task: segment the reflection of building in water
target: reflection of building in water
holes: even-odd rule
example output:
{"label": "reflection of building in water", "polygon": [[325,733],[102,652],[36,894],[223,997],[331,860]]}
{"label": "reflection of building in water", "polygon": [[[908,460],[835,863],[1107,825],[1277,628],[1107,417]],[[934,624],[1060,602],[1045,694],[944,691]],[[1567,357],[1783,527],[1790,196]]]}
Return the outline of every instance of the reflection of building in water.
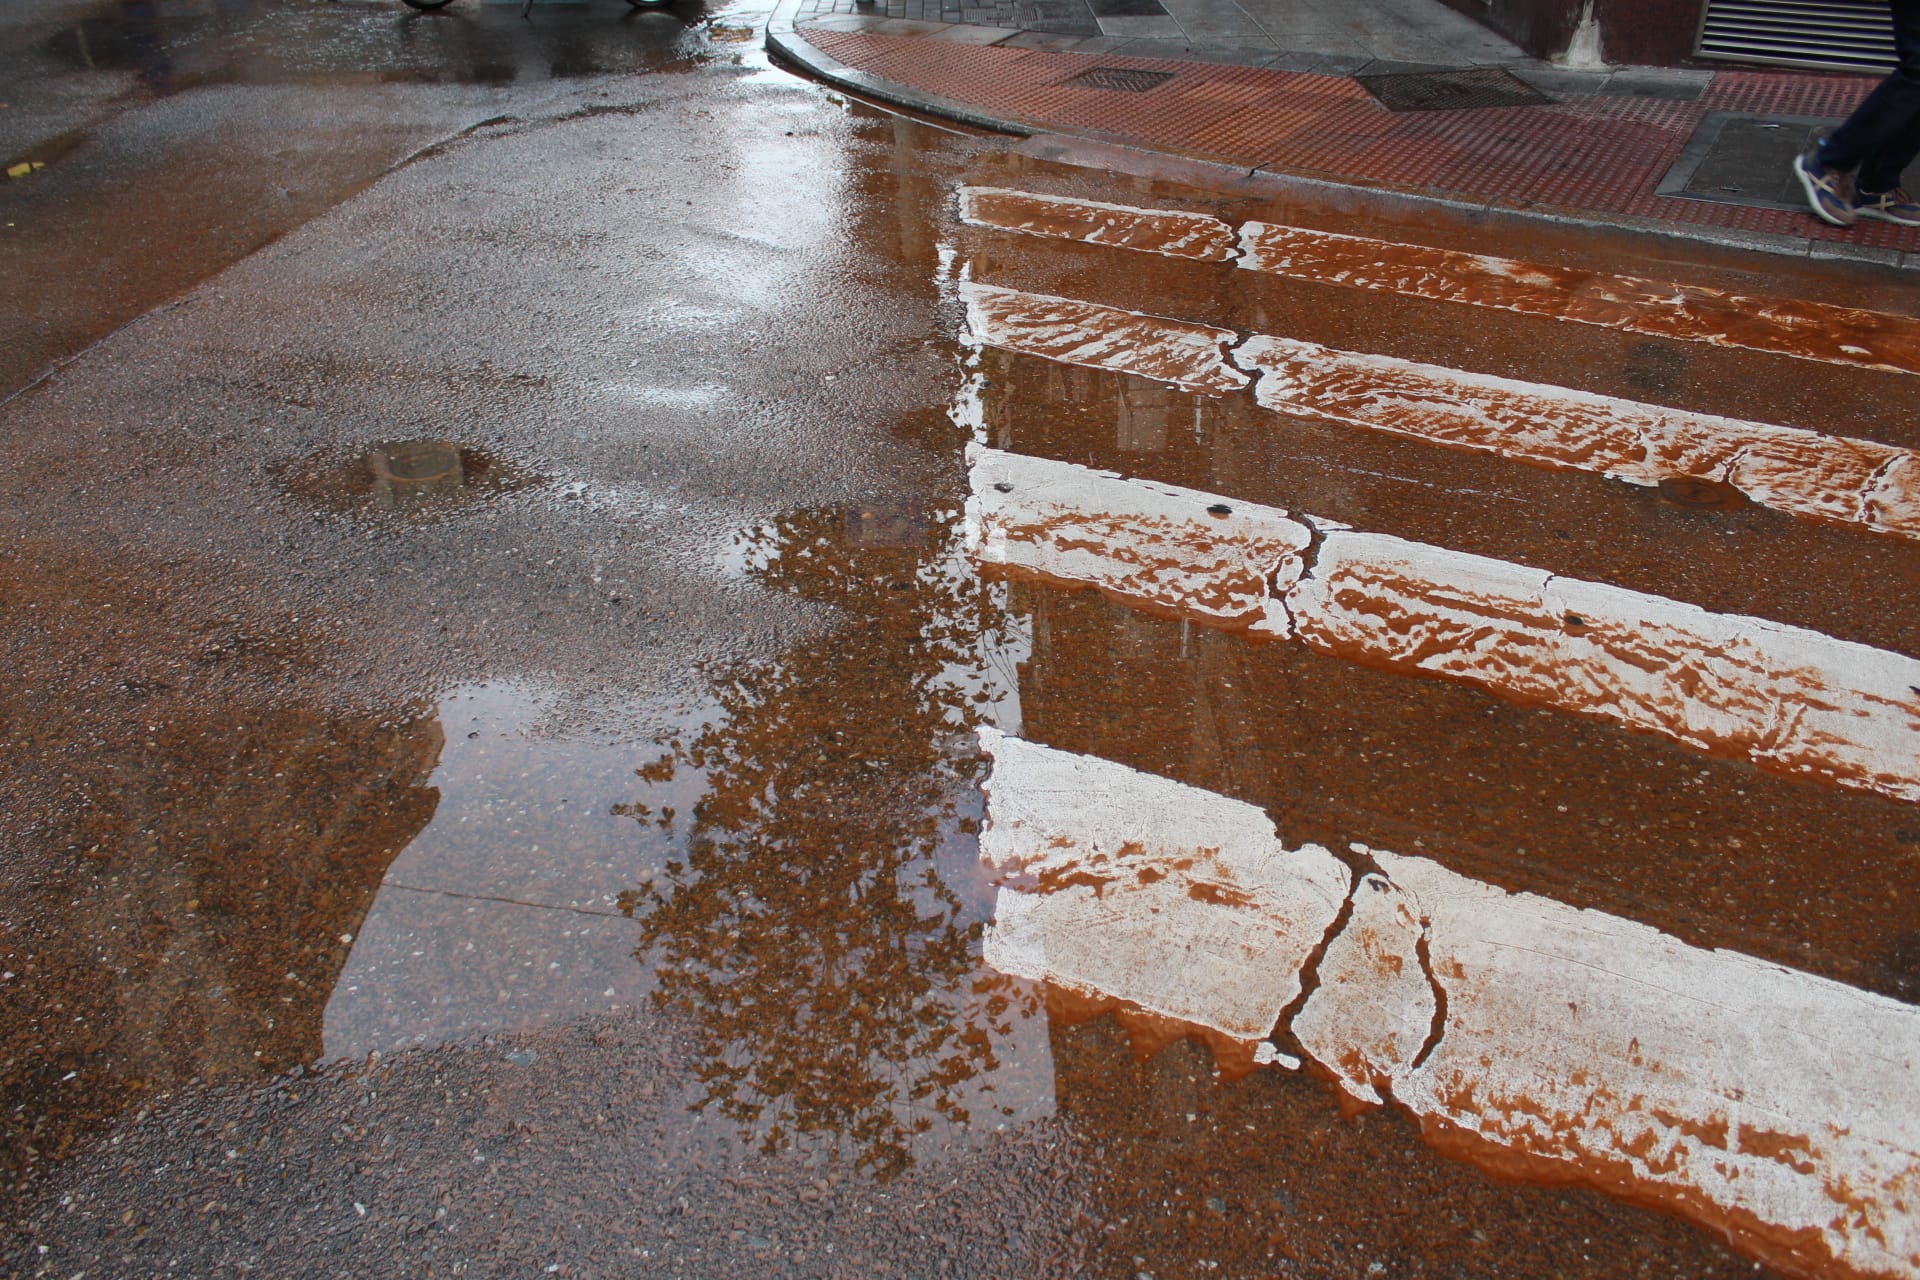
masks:
{"label": "reflection of building in water", "polygon": [[[685,842],[671,815],[692,811],[704,781],[696,772],[647,780],[652,820],[636,828],[631,804],[637,766],[653,754],[636,725],[697,724],[701,715],[671,703],[610,704],[558,685],[521,681],[494,681],[450,689],[435,708],[449,739],[430,781],[440,797],[433,819],[392,861],[325,1010],[326,1057],[355,1059],[507,1029],[523,1029],[637,1006],[650,988],[649,974],[632,960],[636,925],[620,912],[620,894],[680,852]],[[615,732],[590,732],[585,725],[619,722]]]}
{"label": "reflection of building in water", "polygon": [[1169,426],[1176,413],[1185,417],[1197,417],[1197,406],[1190,408],[1195,399],[1166,385],[1137,379],[1120,380],[1116,390],[1115,447],[1124,452],[1159,452],[1166,448]]}
{"label": "reflection of building in water", "polygon": [[631,899],[641,930],[641,960],[656,967],[656,1001],[686,1015],[702,1034],[704,1100],[770,1149],[810,1135],[848,1143],[862,1162],[889,1171],[908,1162],[918,1141],[1050,1105],[1051,1089],[1032,989],[980,969],[977,936],[989,899],[975,859],[980,765],[968,726],[999,715],[1018,721],[1008,677],[1025,644],[1003,610],[1004,589],[978,580],[959,553],[949,520],[874,508],[800,513],[751,532],[742,558],[764,583],[833,607],[846,622],[792,646],[775,661],[714,670],[711,688],[719,710],[709,726],[673,740],[655,775],[693,768],[706,786],[689,816],[685,856]]}
{"label": "reflection of building in water", "polygon": [[226,706],[211,714],[157,692],[140,707],[134,738],[97,744],[90,760],[67,763],[92,780],[93,803],[61,835],[82,852],[67,897],[66,917],[87,923],[69,936],[38,939],[26,956],[8,956],[10,1014],[0,1032],[0,1103],[9,1120],[4,1159],[57,1155],[79,1134],[139,1096],[187,1083],[255,1078],[320,1057],[322,1012],[388,862],[430,820],[437,794],[424,784],[442,747],[441,728],[430,719],[344,715],[302,705]]}

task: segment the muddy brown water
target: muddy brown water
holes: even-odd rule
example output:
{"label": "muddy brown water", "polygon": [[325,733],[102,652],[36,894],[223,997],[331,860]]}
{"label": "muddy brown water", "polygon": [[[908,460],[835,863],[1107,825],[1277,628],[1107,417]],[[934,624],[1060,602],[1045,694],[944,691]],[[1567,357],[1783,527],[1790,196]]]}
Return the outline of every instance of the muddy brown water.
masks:
{"label": "muddy brown water", "polygon": [[[420,1211],[478,1195],[502,1133],[547,1187],[566,1184],[572,1128],[631,1099],[638,1126],[580,1193],[605,1273],[663,1274],[689,1257],[666,1212],[713,1167],[870,1190],[881,1217],[912,1224],[892,1185],[995,1208],[942,1223],[937,1254],[958,1274],[1735,1276],[1755,1266],[1703,1230],[1587,1190],[1501,1181],[1434,1151],[1392,1110],[1344,1116],[1329,1084],[1267,1067],[1228,1081],[1196,1042],[1133,1046],[1121,1023],[984,967],[978,943],[995,898],[977,860],[981,722],[1253,802],[1290,841],[1364,842],[1913,1001],[1920,821],[1903,804],[1783,778],[1592,722],[1130,611],[1099,597],[977,573],[959,541],[967,439],[1159,479],[1913,652],[1920,550],[1767,512],[1375,437],[1134,379],[965,347],[953,286],[965,277],[1154,313],[1915,446],[1912,379],[1378,296],[959,226],[950,193],[962,180],[1322,226],[1729,288],[1912,309],[1910,292],[1754,260],[1632,258],[1615,244],[1388,225],[1018,161],[989,144],[849,106],[711,42],[692,72],[446,106],[462,85],[426,86],[431,152],[355,195],[323,194],[280,242],[161,259],[113,298],[58,287],[62,359],[120,316],[221,273],[4,407],[11,467],[0,485],[0,720],[7,745],[0,1077],[13,1270],[180,1255],[210,1267],[236,1239],[270,1270],[360,1258],[498,1260],[527,1242],[509,1226],[492,1243],[386,1226],[375,1203],[362,1244],[292,1218],[353,1211],[356,1170],[431,1162]],[[764,1204],[713,1222],[714,1273],[835,1273]],[[332,33],[449,80],[478,79],[401,14],[349,10]],[[335,1146],[274,1091],[316,1098],[363,1128],[401,1120],[362,1089],[410,1100],[410,1149]],[[593,7],[539,18],[599,49],[619,14]],[[89,180],[76,162],[65,195],[23,208],[43,246]],[[121,1224],[225,1197],[234,1227],[183,1211],[166,1239]],[[477,1118],[433,1099],[487,1087],[517,1100]],[[103,127],[142,130],[205,84]],[[316,1169],[269,1196],[275,1158]],[[522,123],[444,140],[506,107]],[[132,1181],[117,1151],[172,1169]]]}

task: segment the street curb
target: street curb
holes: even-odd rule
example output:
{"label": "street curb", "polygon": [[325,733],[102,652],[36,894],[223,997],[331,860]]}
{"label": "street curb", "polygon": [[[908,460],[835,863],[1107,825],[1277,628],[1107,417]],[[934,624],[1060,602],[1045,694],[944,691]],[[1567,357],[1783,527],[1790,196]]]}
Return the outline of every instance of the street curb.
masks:
{"label": "street curb", "polygon": [[1434,212],[1483,224],[1507,221],[1550,225],[1556,228],[1685,241],[1721,249],[1804,259],[1812,263],[1866,266],[1881,270],[1920,271],[1920,254],[1767,232],[1747,232],[1624,215],[1604,216],[1582,211],[1529,207],[1424,191],[1238,166],[1144,146],[1137,142],[1090,130],[1067,130],[1020,119],[992,115],[967,102],[925,92],[844,64],[809,42],[794,23],[802,0],[779,0],[765,27],[766,49],[778,60],[825,83],[889,106],[1024,140],[1016,149],[1034,158],[1081,167],[1106,168],[1136,176],[1157,177],[1205,188],[1308,198],[1313,204],[1392,217]]}
{"label": "street curb", "polygon": [[1034,128],[987,114],[966,103],[938,95],[928,94],[841,63],[800,36],[792,20],[801,0],[780,0],[766,25],[765,40],[768,53],[830,84],[895,106],[991,132],[1025,137],[1037,132]]}

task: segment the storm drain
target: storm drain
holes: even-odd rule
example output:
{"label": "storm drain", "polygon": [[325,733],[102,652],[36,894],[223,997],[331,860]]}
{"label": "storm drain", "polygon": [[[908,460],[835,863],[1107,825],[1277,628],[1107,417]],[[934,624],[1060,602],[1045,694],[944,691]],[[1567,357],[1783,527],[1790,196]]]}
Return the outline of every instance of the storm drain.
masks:
{"label": "storm drain", "polygon": [[1173,73],[1113,67],[1093,67],[1068,79],[1065,84],[1082,87],[1145,93],[1173,78]]}
{"label": "storm drain", "polygon": [[1792,161],[1835,122],[1811,117],[1762,116],[1744,113],[1716,112],[1706,116],[1676,162],[1655,189],[1659,195],[1772,209],[1805,210],[1805,198],[1791,169]]}
{"label": "storm drain", "polygon": [[1533,87],[1501,68],[1475,68],[1430,72],[1366,75],[1353,77],[1390,112],[1475,109],[1533,105],[1552,101]]}

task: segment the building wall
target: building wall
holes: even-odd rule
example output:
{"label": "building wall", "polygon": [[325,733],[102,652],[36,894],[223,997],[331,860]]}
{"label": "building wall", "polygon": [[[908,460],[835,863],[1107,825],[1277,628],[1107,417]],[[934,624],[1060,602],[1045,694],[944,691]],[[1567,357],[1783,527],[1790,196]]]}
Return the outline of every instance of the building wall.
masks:
{"label": "building wall", "polygon": [[[1601,33],[1602,58],[1611,64],[1674,65],[1692,57],[1703,0],[1592,0]],[[1489,25],[1535,56],[1550,57],[1563,53],[1572,39],[1587,0],[1445,0],[1451,7]]]}

